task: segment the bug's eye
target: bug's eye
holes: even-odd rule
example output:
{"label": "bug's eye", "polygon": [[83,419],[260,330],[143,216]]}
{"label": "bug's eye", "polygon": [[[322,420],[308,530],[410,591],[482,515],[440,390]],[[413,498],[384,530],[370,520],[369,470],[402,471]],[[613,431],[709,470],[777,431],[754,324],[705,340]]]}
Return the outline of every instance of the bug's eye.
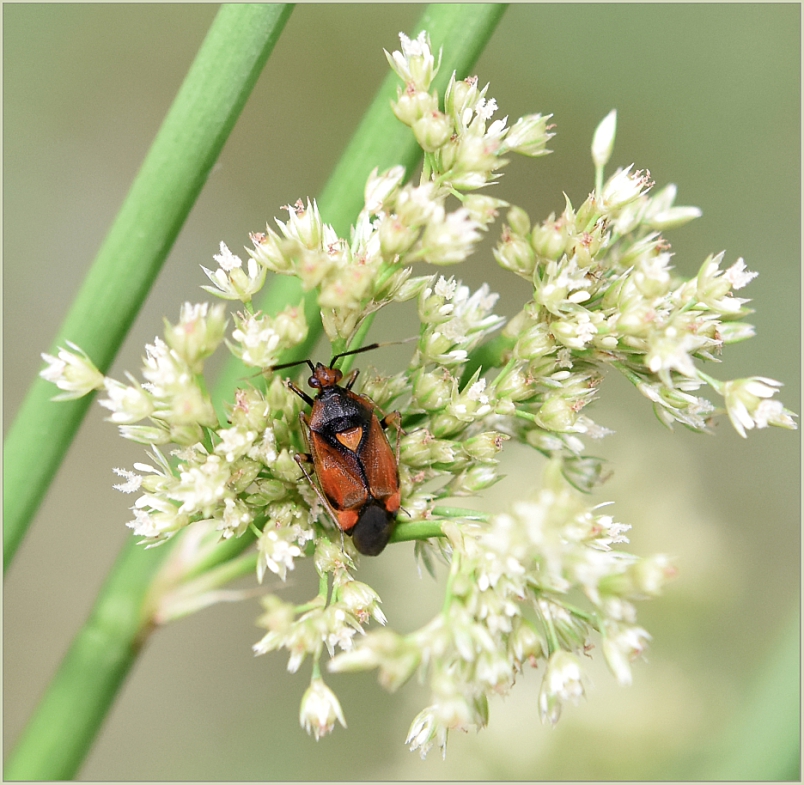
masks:
{"label": "bug's eye", "polygon": [[308,385],[313,388],[319,389],[321,385],[318,379],[315,375],[311,375],[308,380]]}

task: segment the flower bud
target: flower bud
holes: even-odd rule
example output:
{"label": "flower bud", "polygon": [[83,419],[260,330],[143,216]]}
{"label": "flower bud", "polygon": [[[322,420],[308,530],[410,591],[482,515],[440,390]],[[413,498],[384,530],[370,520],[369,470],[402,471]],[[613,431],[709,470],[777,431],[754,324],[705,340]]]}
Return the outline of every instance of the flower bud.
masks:
{"label": "flower bud", "polygon": [[501,148],[501,155],[509,151],[532,157],[541,156],[552,152],[546,148],[547,141],[555,135],[548,131],[548,122],[553,115],[543,116],[539,114],[533,114],[519,118],[506,135]]}
{"label": "flower bud", "polygon": [[407,252],[416,242],[420,234],[420,228],[406,225],[396,214],[385,217],[380,225],[379,232],[380,246],[384,259],[391,260]]}
{"label": "flower bud", "polygon": [[593,162],[596,168],[602,168],[608,163],[612,153],[616,134],[616,126],[617,114],[616,110],[612,110],[600,123],[594,133],[591,151]]}
{"label": "flower bud", "polygon": [[472,76],[462,80],[456,80],[454,73],[446,90],[444,101],[446,111],[457,123],[461,123],[465,110],[475,106],[479,97],[479,92],[477,88],[477,76]]}
{"label": "flower bud", "polygon": [[545,222],[534,227],[531,236],[531,245],[537,254],[544,259],[557,260],[565,253],[569,234],[566,220],[563,215],[556,220],[552,214]]}
{"label": "flower bud", "polygon": [[654,214],[646,223],[652,229],[659,231],[665,231],[671,229],[678,228],[701,216],[702,212],[699,207],[691,206],[677,206]]}
{"label": "flower bud", "polygon": [[301,245],[297,239],[280,238],[278,234],[269,227],[266,227],[268,233],[252,233],[250,237],[255,247],[254,250],[248,250],[249,255],[260,265],[271,271],[279,273],[290,273],[294,267],[294,261],[300,253]]}
{"label": "flower bud", "polygon": [[527,621],[520,619],[515,626],[509,639],[509,647],[518,663],[523,663],[526,659],[535,665],[536,660],[544,656],[545,647],[541,638],[535,630],[532,624]]}
{"label": "flower bud", "polygon": [[344,716],[339,701],[335,695],[320,678],[314,678],[303,696],[300,709],[300,722],[303,728],[317,740],[331,732],[337,719],[344,728],[346,727]]}
{"label": "flower bud", "polygon": [[376,592],[367,584],[353,580],[348,580],[338,587],[339,599],[349,611],[355,615],[361,623],[366,623],[370,616],[383,625],[386,623],[386,618],[379,607],[380,599]]}
{"label": "flower bud", "polygon": [[539,424],[547,430],[555,432],[565,432],[571,430],[575,424],[578,415],[572,401],[559,393],[547,397],[537,413],[536,418]]}
{"label": "flower bud", "polygon": [[[463,205],[469,213],[471,219],[484,229],[492,222],[496,219],[500,208],[508,206],[508,203],[502,200],[482,194],[469,194],[464,198]],[[524,218],[528,219],[526,213]]]}
{"label": "flower bud", "polygon": [[447,117],[439,111],[433,111],[426,114],[412,124],[412,129],[417,141],[424,151],[432,153],[442,147],[452,134],[452,127]]}
{"label": "flower bud", "polygon": [[273,327],[279,338],[280,345],[284,348],[289,348],[297,345],[306,339],[308,330],[303,304],[301,303],[297,306],[288,306],[274,318],[274,323]]}
{"label": "flower bud", "polygon": [[493,250],[494,257],[502,267],[528,279],[532,276],[535,264],[535,255],[526,237],[511,231],[508,226],[504,226],[500,240]]}
{"label": "flower bud", "polygon": [[376,167],[370,174],[364,190],[364,198],[365,208],[370,214],[377,215],[383,210],[384,205],[404,180],[405,170],[403,166],[395,166],[379,175]]}
{"label": "flower bud", "polygon": [[501,477],[497,475],[494,467],[486,464],[476,464],[454,476],[447,486],[450,495],[458,496],[473,495],[499,481]]}
{"label": "flower bud", "polygon": [[732,423],[739,434],[745,438],[747,429],[762,428],[772,425],[792,429],[797,428],[790,413],[785,409],[779,401],[771,401],[770,399],[782,385],[778,381],[764,377],[752,377],[724,382],[722,388],[727,410]]}
{"label": "flower bud", "polygon": [[513,349],[513,355],[519,359],[530,361],[549,354],[555,349],[555,341],[549,331],[548,325],[544,322],[539,322],[521,333]]}
{"label": "flower bud", "polygon": [[152,396],[134,379],[130,377],[131,385],[125,385],[112,379],[106,378],[104,382],[108,398],[99,400],[100,405],[110,410],[112,413],[108,420],[116,424],[133,424],[151,415],[154,410],[154,404]]}
{"label": "flower bud", "polygon": [[584,690],[581,678],[581,671],[578,658],[561,648],[553,653],[548,661],[547,668],[543,679],[539,697],[539,706],[542,720],[554,725],[559,719],[563,702],[569,700],[577,703],[578,699],[584,695]]}
{"label": "flower bud", "polygon": [[742,341],[755,335],[755,326],[742,322],[726,322],[719,325],[718,330],[720,340],[725,344],[736,343]]}
{"label": "flower bud", "polygon": [[291,482],[299,481],[303,475],[298,463],[293,459],[287,449],[282,449],[278,456],[276,461],[272,468],[274,475],[279,479]]}
{"label": "flower bud", "polygon": [[168,444],[171,440],[171,433],[169,428],[162,426],[121,425],[119,428],[120,435],[124,438],[140,443],[148,445]]}
{"label": "flower bud", "polygon": [[437,98],[424,91],[416,91],[409,88],[400,92],[396,102],[392,102],[392,109],[396,117],[404,124],[411,127],[421,118],[427,114],[438,111]]}
{"label": "flower bud", "polygon": [[633,164],[625,169],[619,169],[607,182],[603,187],[601,195],[601,209],[606,213],[615,212],[636,199],[644,193],[653,185],[648,170],[631,172]]}
{"label": "flower bud", "polygon": [[428,90],[440,64],[436,64],[431,51],[429,37],[425,31],[421,31],[416,39],[412,40],[403,33],[399,34],[402,51],[395,51],[391,54],[385,51],[386,57],[391,67],[404,82],[413,84],[418,90]]}
{"label": "flower bud", "polygon": [[60,347],[57,358],[43,352],[42,357],[49,365],[38,374],[45,380],[53,383],[65,392],[54,397],[53,400],[68,400],[81,397],[95,390],[101,390],[104,386],[104,376],[94,365],[84,351],[67,340],[67,344],[75,351],[69,351]]}
{"label": "flower bud", "polygon": [[296,239],[305,247],[310,250],[320,250],[322,246],[322,240],[324,233],[324,228],[315,199],[311,202],[308,198],[306,207],[300,198],[294,205],[286,205],[289,215],[288,223],[277,222],[288,239]]}
{"label": "flower bud", "polygon": [[502,450],[504,442],[511,438],[507,435],[496,431],[488,431],[477,435],[462,442],[463,450],[472,458],[479,461],[488,462],[496,462],[498,453]]}
{"label": "flower bud", "polygon": [[246,497],[246,503],[256,507],[264,507],[275,501],[283,499],[287,494],[287,488],[283,483],[278,480],[272,479],[260,479],[255,481],[254,486],[255,491]]}
{"label": "flower bud", "polygon": [[165,341],[182,359],[194,373],[200,373],[202,366],[202,360],[213,353],[223,338],[226,319],[224,305],[219,303],[210,307],[207,303],[197,304],[186,303],[182,306],[179,323],[174,326],[165,319]]}

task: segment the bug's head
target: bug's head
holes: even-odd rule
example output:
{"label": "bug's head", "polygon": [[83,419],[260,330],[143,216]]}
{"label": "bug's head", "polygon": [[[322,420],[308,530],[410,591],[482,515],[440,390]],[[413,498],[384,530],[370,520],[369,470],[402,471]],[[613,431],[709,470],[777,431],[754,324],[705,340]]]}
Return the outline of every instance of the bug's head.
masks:
{"label": "bug's head", "polygon": [[319,390],[337,385],[344,376],[340,370],[318,363],[313,367],[311,363],[312,373],[308,380],[309,387]]}
{"label": "bug's head", "polygon": [[352,537],[356,548],[361,554],[372,556],[379,555],[387,545],[394,527],[395,516],[376,504],[369,504],[364,508],[357,522],[349,533]]}

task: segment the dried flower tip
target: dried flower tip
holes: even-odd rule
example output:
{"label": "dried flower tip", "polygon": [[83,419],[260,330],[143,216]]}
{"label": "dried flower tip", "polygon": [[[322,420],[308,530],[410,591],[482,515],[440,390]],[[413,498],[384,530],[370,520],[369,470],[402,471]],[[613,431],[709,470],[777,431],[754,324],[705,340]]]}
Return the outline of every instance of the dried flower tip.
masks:
{"label": "dried flower tip", "polygon": [[650,173],[646,170],[631,171],[633,164],[625,169],[619,169],[607,182],[603,187],[601,197],[601,208],[605,214],[615,212],[634,201],[646,192],[653,184],[650,178]]}

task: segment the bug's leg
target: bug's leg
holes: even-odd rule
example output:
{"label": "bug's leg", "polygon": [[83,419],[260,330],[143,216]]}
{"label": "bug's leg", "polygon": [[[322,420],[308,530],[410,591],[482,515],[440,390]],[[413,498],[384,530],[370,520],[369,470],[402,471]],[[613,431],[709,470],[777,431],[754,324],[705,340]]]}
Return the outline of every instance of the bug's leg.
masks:
{"label": "bug's leg", "polygon": [[359,369],[353,369],[350,373],[346,378],[345,383],[341,386],[350,391],[359,373]]}
{"label": "bug's leg", "polygon": [[295,385],[292,381],[288,380],[286,382],[287,387],[309,405],[312,406],[314,402],[312,398],[306,393]]}
{"label": "bug's leg", "polygon": [[394,426],[397,432],[396,445],[396,460],[398,466],[400,454],[400,441],[401,435],[405,433],[401,426],[401,415],[399,411],[394,411],[385,416],[380,422],[381,426],[386,429],[390,426]]}
{"label": "bug's leg", "polygon": [[[294,458],[309,484],[313,489],[321,503],[328,512],[331,518],[336,525],[340,529],[336,512],[317,484],[308,470],[306,465],[313,465],[313,460],[312,453],[297,453]],[[307,416],[304,412],[300,412],[299,417],[302,427],[302,431],[306,447],[310,451],[309,426]]]}
{"label": "bug's leg", "polygon": [[299,466],[306,479],[316,494],[322,504],[329,513],[333,521],[337,524],[337,517],[334,509],[324,495],[306,467],[307,464],[312,464],[313,460],[311,454],[301,453],[297,453],[293,458]]}

